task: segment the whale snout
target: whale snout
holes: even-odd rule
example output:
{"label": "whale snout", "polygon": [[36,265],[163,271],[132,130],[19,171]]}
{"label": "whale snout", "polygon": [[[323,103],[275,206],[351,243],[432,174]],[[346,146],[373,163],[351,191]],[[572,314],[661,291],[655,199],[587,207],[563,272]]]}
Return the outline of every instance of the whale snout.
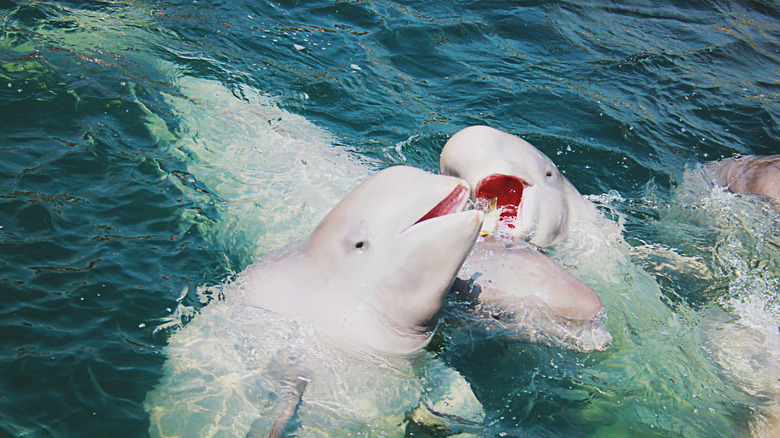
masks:
{"label": "whale snout", "polygon": [[424,215],[416,222],[412,226],[416,225],[422,222],[447,215],[463,211],[469,199],[469,188],[465,182],[461,180],[459,184],[442,200]]}

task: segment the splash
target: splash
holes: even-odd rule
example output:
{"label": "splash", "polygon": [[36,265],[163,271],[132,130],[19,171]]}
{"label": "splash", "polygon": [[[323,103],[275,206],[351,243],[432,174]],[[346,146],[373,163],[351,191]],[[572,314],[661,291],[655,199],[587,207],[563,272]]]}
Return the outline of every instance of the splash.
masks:
{"label": "splash", "polygon": [[772,427],[777,427],[780,416],[780,343],[780,241],[780,216],[764,198],[750,194],[733,194],[714,184],[709,165],[700,165],[686,170],[685,178],[677,194],[699,234],[709,236],[701,242],[701,249],[711,257],[714,282],[725,285],[714,298],[715,303],[728,313],[729,317],[709,315],[704,333],[710,353],[730,383],[753,397],[757,412],[751,427],[754,436],[772,436]]}

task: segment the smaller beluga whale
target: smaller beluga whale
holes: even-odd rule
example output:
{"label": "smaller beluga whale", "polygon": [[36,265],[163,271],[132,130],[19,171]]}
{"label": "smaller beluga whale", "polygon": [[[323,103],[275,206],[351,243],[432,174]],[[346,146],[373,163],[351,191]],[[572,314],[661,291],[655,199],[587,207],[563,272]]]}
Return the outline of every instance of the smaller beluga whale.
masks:
{"label": "smaller beluga whale", "polygon": [[440,155],[440,173],[464,178],[470,185],[472,201],[487,213],[481,235],[463,266],[453,287],[456,298],[477,303],[477,313],[486,316],[480,320],[492,327],[491,331],[526,341],[540,342],[584,352],[607,349],[612,339],[604,324],[604,305],[596,292],[542,251],[539,247],[551,247],[565,240],[578,222],[592,222],[600,214],[561,173],[553,161],[529,143],[515,136],[487,126],[471,126],[451,136]]}
{"label": "smaller beluga whale", "polygon": [[736,157],[706,164],[714,179],[715,183],[726,188],[729,192],[741,194],[755,194],[764,196],[770,201],[776,210],[780,210],[780,155],[762,156],[750,156]]}
{"label": "smaller beluga whale", "polygon": [[488,126],[471,126],[456,133],[446,143],[440,157],[440,174],[453,175],[465,179],[470,186],[473,199],[493,200],[501,220],[502,232],[540,247],[550,247],[566,239],[573,226],[582,221],[593,221],[598,214],[595,206],[585,199],[568,179],[564,177],[553,161],[532,145],[521,138]]}
{"label": "smaller beluga whale", "polygon": [[268,255],[241,272],[235,280],[211,292],[220,298],[212,300],[190,321],[170,337],[163,377],[158,387],[148,394],[145,405],[150,417],[152,436],[225,436],[272,437],[290,435],[310,437],[353,436],[402,436],[409,421],[424,422],[456,432],[458,425],[478,425],[485,413],[465,379],[425,350],[437,326],[438,319],[453,280],[472,247],[482,224],[483,212],[465,209],[470,193],[464,180],[399,165],[379,172],[359,185],[334,207],[307,238]]}

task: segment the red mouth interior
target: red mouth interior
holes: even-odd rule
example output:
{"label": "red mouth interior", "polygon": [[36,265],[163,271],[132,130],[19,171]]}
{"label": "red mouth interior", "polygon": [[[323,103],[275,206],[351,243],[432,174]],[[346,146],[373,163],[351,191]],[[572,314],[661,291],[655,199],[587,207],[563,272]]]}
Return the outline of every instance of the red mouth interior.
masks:
{"label": "red mouth interior", "polygon": [[519,206],[522,199],[523,190],[526,185],[521,179],[506,175],[494,174],[480,180],[477,187],[475,196],[478,198],[497,198],[497,207],[500,211],[500,220],[510,219],[506,223],[510,228],[514,228],[510,220],[516,218]]}
{"label": "red mouth interior", "polygon": [[460,210],[460,208],[463,204],[464,199],[468,199],[468,189],[462,185],[458,185],[449,195],[415,223],[415,225],[426,220],[452,213]]}

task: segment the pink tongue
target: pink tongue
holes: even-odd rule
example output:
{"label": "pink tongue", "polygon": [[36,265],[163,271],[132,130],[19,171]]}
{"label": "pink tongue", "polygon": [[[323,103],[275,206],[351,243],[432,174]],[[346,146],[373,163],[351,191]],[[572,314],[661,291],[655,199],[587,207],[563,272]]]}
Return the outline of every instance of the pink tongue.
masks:
{"label": "pink tongue", "polygon": [[[505,175],[495,174],[482,179],[478,184],[476,195],[477,198],[497,198],[497,207],[501,210],[500,219],[514,219],[517,215],[517,210],[522,199],[522,195],[524,187],[524,182],[517,178]],[[515,227],[510,223],[506,223],[511,228]]]}
{"label": "pink tongue", "polygon": [[463,186],[459,185],[443,200],[416,222],[415,225],[426,220],[452,213],[458,209],[462,199],[468,196],[468,189]]}

